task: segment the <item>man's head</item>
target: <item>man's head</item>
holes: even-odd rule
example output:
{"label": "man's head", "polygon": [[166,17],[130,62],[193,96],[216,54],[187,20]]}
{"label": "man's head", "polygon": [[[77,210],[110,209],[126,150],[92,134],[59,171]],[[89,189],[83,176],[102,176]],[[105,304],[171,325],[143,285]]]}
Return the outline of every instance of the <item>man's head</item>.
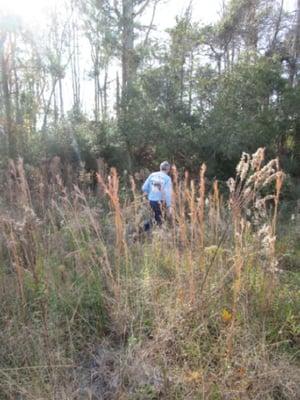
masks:
{"label": "man's head", "polygon": [[160,166],[160,171],[162,171],[168,174],[170,171],[170,165],[168,161],[165,161],[161,163]]}

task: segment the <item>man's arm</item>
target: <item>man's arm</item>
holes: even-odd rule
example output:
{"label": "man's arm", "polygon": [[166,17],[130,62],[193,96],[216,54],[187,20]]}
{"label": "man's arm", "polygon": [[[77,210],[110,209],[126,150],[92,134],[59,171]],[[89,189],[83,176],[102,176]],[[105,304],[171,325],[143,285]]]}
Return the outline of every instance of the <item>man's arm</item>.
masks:
{"label": "man's arm", "polygon": [[142,191],[147,194],[149,194],[150,190],[150,176],[152,175],[149,175],[149,176],[144,183],[142,187]]}

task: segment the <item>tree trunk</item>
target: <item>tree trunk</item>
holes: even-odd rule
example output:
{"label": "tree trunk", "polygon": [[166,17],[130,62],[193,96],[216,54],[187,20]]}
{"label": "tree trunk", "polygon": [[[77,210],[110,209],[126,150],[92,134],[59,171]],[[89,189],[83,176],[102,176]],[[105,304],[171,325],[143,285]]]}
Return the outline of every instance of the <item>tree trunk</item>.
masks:
{"label": "tree trunk", "polygon": [[43,124],[42,129],[43,133],[46,133],[46,130],[48,117],[50,110],[51,106],[52,98],[55,92],[57,82],[58,81],[54,79],[54,80],[52,83],[52,89],[48,100],[46,104],[45,103],[44,112]]}
{"label": "tree trunk", "polygon": [[[295,67],[294,84],[298,86],[299,84],[300,86],[300,79],[298,75],[300,62],[300,0],[297,0],[297,15],[296,30],[295,34],[294,51]],[[296,122],[295,131],[295,146],[294,151],[298,166],[300,165],[300,123],[299,118]],[[298,175],[300,172],[300,167],[298,167]]]}
{"label": "tree trunk", "polygon": [[97,73],[95,73],[94,80],[94,113],[95,121],[98,122],[99,118],[99,107],[100,109],[99,100],[99,94],[98,90],[99,86],[99,77]]}
{"label": "tree trunk", "polygon": [[180,100],[181,108],[183,105],[184,87],[184,66],[185,60],[183,55],[181,62],[180,73]]}
{"label": "tree trunk", "polygon": [[133,0],[123,0],[122,5],[122,80],[123,94],[127,94],[130,88],[134,78],[136,70],[135,60],[134,45],[134,7]]}
{"label": "tree trunk", "polygon": [[[79,45],[77,25],[76,21],[73,18],[72,22],[71,29],[72,46],[70,46],[71,64],[72,77],[73,99],[73,108],[77,113],[80,108],[80,78],[79,55]],[[73,5],[73,1],[71,5],[73,12],[74,3]]]}
{"label": "tree trunk", "polygon": [[9,67],[9,63],[8,59],[5,55],[5,43],[6,37],[2,37],[0,42],[1,60],[1,71],[2,75],[1,79],[4,102],[5,116],[4,125],[4,129],[8,139],[9,156],[15,160],[17,154],[16,139],[15,133],[13,129],[12,111],[11,104],[11,94],[9,82],[10,79],[9,74],[10,74]]}
{"label": "tree trunk", "polygon": [[116,76],[116,110],[117,118],[119,121],[120,109],[120,86],[119,75],[117,71]]}
{"label": "tree trunk", "polygon": [[192,111],[192,103],[193,85],[193,79],[194,61],[194,56],[193,51],[191,51],[190,56],[190,63],[189,80],[189,104],[188,108],[189,110],[189,114],[191,117]]}
{"label": "tree trunk", "polygon": [[106,63],[105,70],[104,82],[103,89],[104,107],[104,116],[103,114],[104,119],[106,119],[108,114],[108,97],[107,93],[108,79],[108,66]]}
{"label": "tree trunk", "polygon": [[[58,113],[57,98],[57,94],[56,85],[57,81],[56,78],[52,78],[55,83],[55,89],[53,93],[53,101],[54,117],[54,124],[57,125],[58,121]],[[54,83],[53,84],[54,86]]]}
{"label": "tree trunk", "polygon": [[101,86],[100,77],[99,75],[98,78],[98,92],[100,108],[100,114],[102,119],[104,115],[104,110],[103,95],[103,91]]}
{"label": "tree trunk", "polygon": [[299,84],[299,79],[298,73],[300,62],[300,0],[297,0],[297,13],[296,28],[295,35],[294,48],[295,68],[295,76],[298,76],[298,78],[296,84]]}
{"label": "tree trunk", "polygon": [[246,14],[246,18],[248,19],[244,22],[246,22],[248,26],[247,33],[245,39],[245,44],[247,49],[256,53],[257,52],[258,40],[258,32],[257,15],[257,11],[259,0],[249,0],[248,11]]}
{"label": "tree trunk", "polygon": [[58,81],[59,85],[59,89],[60,105],[60,118],[64,118],[64,106],[63,93],[62,84],[62,80],[60,77]]}

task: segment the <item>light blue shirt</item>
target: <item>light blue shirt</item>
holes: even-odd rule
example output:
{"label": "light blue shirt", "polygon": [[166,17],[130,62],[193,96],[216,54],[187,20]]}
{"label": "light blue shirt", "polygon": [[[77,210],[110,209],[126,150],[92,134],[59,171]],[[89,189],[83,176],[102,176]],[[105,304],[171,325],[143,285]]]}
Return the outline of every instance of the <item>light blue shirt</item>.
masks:
{"label": "light blue shirt", "polygon": [[146,193],[149,201],[165,201],[168,208],[171,206],[172,188],[172,182],[170,177],[163,171],[158,171],[160,172],[155,172],[150,175],[144,183],[142,187],[142,191]]}

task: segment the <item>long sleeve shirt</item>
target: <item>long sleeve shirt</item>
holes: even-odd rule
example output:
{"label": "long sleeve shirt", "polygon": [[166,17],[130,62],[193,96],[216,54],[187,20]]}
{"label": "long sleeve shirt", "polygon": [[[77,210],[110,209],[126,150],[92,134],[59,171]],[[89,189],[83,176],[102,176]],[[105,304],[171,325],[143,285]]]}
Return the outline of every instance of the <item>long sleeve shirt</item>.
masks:
{"label": "long sleeve shirt", "polygon": [[172,188],[172,182],[170,177],[163,171],[158,171],[160,172],[155,172],[149,175],[149,176],[142,186],[142,191],[146,193],[149,201],[165,201],[168,208],[171,206]]}

